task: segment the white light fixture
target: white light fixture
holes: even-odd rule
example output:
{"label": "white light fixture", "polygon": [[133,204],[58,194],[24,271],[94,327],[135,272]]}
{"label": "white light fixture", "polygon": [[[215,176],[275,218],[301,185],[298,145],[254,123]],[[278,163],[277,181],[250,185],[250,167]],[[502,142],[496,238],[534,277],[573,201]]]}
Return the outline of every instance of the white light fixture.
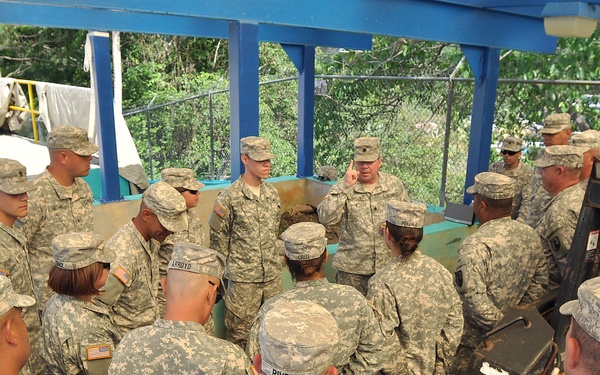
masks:
{"label": "white light fixture", "polygon": [[542,13],[544,20],[544,24],[545,32],[549,35],[560,37],[575,37],[586,38],[591,36],[596,29],[600,15],[600,9],[597,5],[580,2],[555,2],[551,3],[547,3]]}

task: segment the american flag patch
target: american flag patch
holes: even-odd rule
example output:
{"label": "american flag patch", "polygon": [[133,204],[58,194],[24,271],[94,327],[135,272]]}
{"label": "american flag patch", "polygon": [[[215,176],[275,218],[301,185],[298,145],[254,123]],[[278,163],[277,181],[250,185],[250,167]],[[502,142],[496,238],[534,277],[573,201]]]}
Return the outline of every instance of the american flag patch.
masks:
{"label": "american flag patch", "polygon": [[0,275],[3,276],[8,277],[8,271],[6,270],[0,269]]}
{"label": "american flag patch", "polygon": [[87,353],[87,359],[88,361],[108,358],[112,358],[111,357],[110,345],[100,345],[96,346],[90,346],[86,347]]}
{"label": "american flag patch", "polygon": [[129,281],[131,279],[131,275],[130,274],[126,269],[121,266],[120,266],[114,271],[113,275],[117,278],[124,284],[126,285]]}
{"label": "american flag patch", "polygon": [[224,218],[224,217],[227,213],[227,211],[223,206],[218,203],[216,203],[214,207],[214,211],[219,217]]}

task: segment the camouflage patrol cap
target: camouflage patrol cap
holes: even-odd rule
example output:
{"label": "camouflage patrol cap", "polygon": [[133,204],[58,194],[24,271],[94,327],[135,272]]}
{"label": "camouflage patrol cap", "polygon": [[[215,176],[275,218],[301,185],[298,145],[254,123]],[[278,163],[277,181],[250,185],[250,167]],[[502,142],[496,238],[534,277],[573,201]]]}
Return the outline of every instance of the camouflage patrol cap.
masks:
{"label": "camouflage patrol cap", "polygon": [[600,148],[600,133],[596,130],[590,129],[580,133],[574,134],[570,137],[569,141],[571,145],[585,148],[587,150],[594,148]]}
{"label": "camouflage patrol cap", "polygon": [[290,260],[299,261],[319,258],[324,251],[327,244],[326,231],[325,227],[321,224],[313,222],[300,222],[302,223],[293,224],[282,233],[281,238],[284,242],[285,254]]}
{"label": "camouflage patrol cap", "polygon": [[270,160],[276,157],[271,153],[270,145],[270,141],[265,138],[261,137],[253,136],[248,136],[250,137],[245,137],[240,140],[241,146],[241,154],[249,156],[252,160],[259,161]]}
{"label": "camouflage patrol cap", "polygon": [[333,357],[336,352],[339,341],[339,331],[336,321],[325,308],[313,302],[296,300],[287,301],[279,300],[271,305],[259,327],[259,336],[260,352],[262,356],[262,374],[276,374],[307,375],[322,374],[332,363]]}
{"label": "camouflage patrol cap", "polygon": [[29,307],[33,306],[37,302],[34,298],[27,295],[17,294],[14,290],[12,286],[11,280],[4,276],[0,274],[0,317],[6,314],[10,310],[14,307]]}
{"label": "camouflage patrol cap", "polygon": [[1,191],[7,194],[21,194],[30,191],[36,190],[35,185],[27,180],[26,168],[20,162],[10,159],[0,158],[0,191]]}
{"label": "camouflage patrol cap", "polygon": [[336,181],[338,179],[338,175],[337,168],[334,166],[320,166],[317,172],[317,177],[322,180]]}
{"label": "camouflage patrol cap", "polygon": [[61,126],[49,132],[47,145],[49,149],[68,149],[77,154],[83,156],[88,156],[98,151],[98,147],[90,142],[86,131],[78,127],[70,126]]}
{"label": "camouflage patrol cap", "polygon": [[175,188],[182,188],[190,190],[198,190],[202,189],[205,185],[197,180],[195,179],[193,170],[188,168],[169,168],[161,170],[161,181],[165,182],[171,186]]}
{"label": "camouflage patrol cap", "polygon": [[171,258],[168,264],[168,269],[178,270],[215,277],[221,280],[220,287],[223,296],[225,292],[222,279],[225,267],[225,257],[221,253],[209,248],[198,244],[183,242],[175,242],[173,252]]}
{"label": "camouflage patrol cap", "polygon": [[82,268],[97,262],[104,263],[113,263],[116,259],[116,253],[112,250],[104,248],[104,242],[102,237],[98,234],[91,232],[74,232],[56,236],[52,241],[52,246],[55,264],[58,268],[66,270],[74,270]]}
{"label": "camouflage patrol cap", "polygon": [[507,137],[503,139],[501,147],[501,151],[508,150],[506,151],[519,152],[522,150],[522,145],[523,141],[521,139],[514,137]]}
{"label": "camouflage patrol cap", "polygon": [[587,151],[585,148],[568,145],[557,145],[546,147],[541,157],[534,162],[534,167],[544,168],[550,166],[561,166],[569,168],[581,168],[583,165],[583,153]]}
{"label": "camouflage patrol cap", "polygon": [[570,129],[571,127],[570,115],[566,113],[558,113],[552,114],[547,116],[544,121],[544,125],[540,132],[542,134],[555,134],[561,131],[566,129]]}
{"label": "camouflage patrol cap", "polygon": [[142,195],[142,200],[151,211],[157,215],[159,221],[164,228],[172,232],[179,232],[187,229],[187,222],[186,205],[185,200],[177,190],[165,182],[160,181],[151,185]]}
{"label": "camouflage patrol cap", "polygon": [[560,313],[564,315],[572,315],[577,322],[591,337],[600,343],[600,277],[596,277],[586,281],[580,285],[577,293],[579,299],[567,302],[560,307]]}
{"label": "camouflage patrol cap", "polygon": [[354,147],[355,151],[354,156],[354,161],[359,162],[371,162],[376,160],[380,158],[380,139],[376,137],[363,137],[357,138],[354,142]]}
{"label": "camouflage patrol cap", "polygon": [[514,197],[516,192],[516,187],[515,186],[516,182],[513,178],[494,172],[483,172],[475,175],[475,183],[466,190],[468,194],[479,194],[482,196],[492,199],[505,199]]}
{"label": "camouflage patrol cap", "polygon": [[427,210],[427,205],[419,203],[405,202],[397,200],[389,200],[387,203],[387,210],[386,221],[396,226],[415,228],[423,228],[425,213]]}

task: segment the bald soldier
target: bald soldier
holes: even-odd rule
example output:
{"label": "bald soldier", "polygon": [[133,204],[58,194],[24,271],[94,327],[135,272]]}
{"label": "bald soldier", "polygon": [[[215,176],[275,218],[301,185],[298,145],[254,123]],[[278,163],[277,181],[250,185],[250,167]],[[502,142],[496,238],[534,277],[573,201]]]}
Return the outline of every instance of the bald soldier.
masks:
{"label": "bald soldier", "polygon": [[47,284],[49,270],[53,263],[53,253],[51,247],[52,239],[58,235],[73,232],[93,231],[93,196],[89,186],[81,177],[88,176],[92,154],[98,151],[98,147],[88,141],[87,132],[81,128],[70,126],[62,126],[50,131],[47,144],[50,156],[50,164],[42,175],[32,180],[37,189],[30,194],[29,201],[29,213],[21,224],[27,240],[27,244],[30,257],[32,275],[39,309],[43,310],[47,301],[54,294],[49,288]]}
{"label": "bald soldier", "polygon": [[515,194],[515,181],[511,178],[494,172],[483,172],[475,176],[475,184],[466,190],[474,196],[473,208],[480,225],[477,232],[464,239],[458,251],[458,258],[455,275],[455,287],[462,299],[465,323],[463,336],[457,354],[457,374],[463,374],[474,349],[483,338],[484,334],[493,328],[501,319],[509,308],[536,300],[544,294],[548,281],[547,267],[540,238],[530,226],[510,218],[512,199]]}
{"label": "bald soldier", "polygon": [[382,163],[379,137],[363,137],[354,140],[354,159],[350,164],[343,178],[333,185],[317,209],[320,223],[327,226],[340,223],[340,236],[338,248],[332,264],[337,270],[336,279],[337,283],[352,286],[365,296],[369,278],[388,264],[392,259],[381,232],[381,224],[385,221],[386,202],[391,199],[406,201],[410,200],[402,182],[396,177],[380,171]]}

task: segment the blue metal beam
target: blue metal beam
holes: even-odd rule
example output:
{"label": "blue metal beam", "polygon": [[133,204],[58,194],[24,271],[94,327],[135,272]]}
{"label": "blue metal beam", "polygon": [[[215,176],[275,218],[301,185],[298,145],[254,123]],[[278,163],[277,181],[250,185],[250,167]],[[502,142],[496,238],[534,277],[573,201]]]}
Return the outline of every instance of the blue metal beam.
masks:
{"label": "blue metal beam", "polygon": [[[224,20],[210,19],[173,15],[168,17],[163,15],[144,13],[131,13],[99,9],[71,8],[32,4],[0,3],[0,24],[27,25],[33,26],[63,28],[104,30],[128,32],[174,35],[209,38],[228,38],[228,22]],[[259,27],[258,39],[267,42],[298,44],[351,49],[370,50],[372,46],[372,36],[367,34],[350,33],[344,32],[264,24]]]}
{"label": "blue metal beam", "polygon": [[196,0],[180,0],[173,2],[165,2],[161,0],[52,0],[0,0],[0,3],[55,5],[59,7],[116,10],[130,13],[133,21],[138,13],[147,13],[166,16],[163,22],[171,28],[169,17],[174,15],[278,25],[404,37],[442,42],[549,53],[555,51],[557,38],[545,35],[542,18],[517,15],[494,10],[437,1],[417,0],[306,0],[299,2],[275,0],[205,0],[200,3]]}
{"label": "blue metal beam", "polygon": [[230,123],[231,161],[231,181],[235,180],[244,172],[244,166],[240,159],[240,139],[247,136],[259,136],[259,61],[258,24],[241,23],[236,21],[229,21],[229,59],[230,81]]}
{"label": "blue metal beam", "polygon": [[102,202],[109,202],[124,199],[120,194],[119,177],[117,155],[112,84],[111,57],[110,53],[111,47],[108,33],[91,32],[88,34],[92,49],[93,80],[96,87],[95,97],[96,119],[100,152],[100,164],[102,191]]}

